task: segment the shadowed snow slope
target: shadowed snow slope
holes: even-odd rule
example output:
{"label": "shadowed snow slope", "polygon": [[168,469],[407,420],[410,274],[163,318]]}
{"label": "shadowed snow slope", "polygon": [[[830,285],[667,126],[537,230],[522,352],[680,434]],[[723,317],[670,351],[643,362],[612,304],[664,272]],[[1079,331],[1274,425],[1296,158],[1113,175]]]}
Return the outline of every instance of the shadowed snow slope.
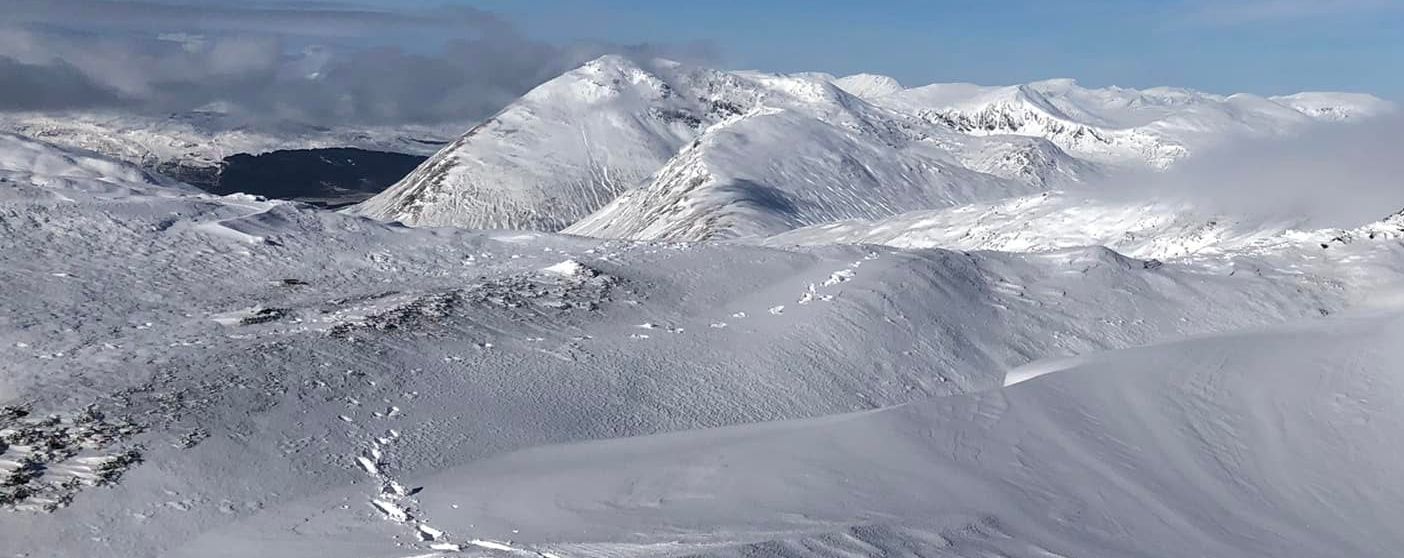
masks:
{"label": "shadowed snow slope", "polygon": [[[1007,531],[1018,540],[1052,548],[1057,540],[1120,540],[1066,478],[1033,485],[1004,433],[978,439],[992,394],[916,406],[872,417],[935,416],[926,422],[841,415],[824,424],[873,424],[857,434],[784,424],[685,442],[695,453],[772,432],[794,431],[794,440],[756,438],[811,465],[737,462],[775,485],[754,487],[758,497],[800,485],[783,470],[812,471],[815,491],[795,490],[767,505],[731,510],[734,524],[696,494],[725,504],[741,493],[704,484],[717,473],[698,460],[695,494],[650,442],[624,441],[620,447],[660,466],[657,486],[639,476],[633,501],[615,491],[640,470],[626,463],[553,504],[525,478],[552,491],[567,470],[552,458],[508,476],[489,460],[482,476],[460,474],[459,467],[537,446],[841,414],[1000,388],[1008,369],[1047,357],[1062,357],[1336,313],[1398,277],[1400,243],[1388,234],[1280,245],[1275,251],[1158,266],[1099,247],[1021,254],[833,246],[785,250],[726,243],[625,242],[545,234],[407,228],[245,196],[217,197],[146,181],[127,167],[19,140],[0,159],[0,308],[0,528],[0,550],[37,556],[404,556],[518,544],[501,538],[548,543],[605,543],[599,552],[580,545],[558,555],[617,555],[620,543],[647,544],[637,554],[693,552],[701,529],[719,549],[782,537],[844,542],[888,512],[885,528],[935,544],[930,522],[962,526],[949,536],[965,541]],[[1002,494],[1068,503],[1055,517],[1090,517],[1085,532],[1075,533],[1076,519],[1054,524],[973,499]],[[1053,435],[1060,431],[1035,431],[1027,464],[1071,475],[1088,467],[1050,460],[1070,447]],[[954,455],[1008,474],[1007,484],[976,475],[951,485],[923,476],[957,468],[941,456]],[[861,452],[873,467],[892,462],[905,487],[863,481],[889,472],[852,470],[829,451]],[[905,514],[944,496],[967,498],[961,517]],[[1136,513],[1108,504],[1130,529],[1170,516],[1153,507]],[[489,487],[520,487],[521,494],[459,500]],[[626,535],[616,513],[637,515],[640,535]],[[915,473],[911,454],[935,459]],[[921,431],[951,442],[928,448]],[[1146,438],[1147,452],[1177,447]],[[1010,388],[1022,393],[1061,374]],[[824,471],[852,471],[846,485]],[[1127,429],[1137,422],[1103,419]],[[837,440],[820,449],[815,437]]]}

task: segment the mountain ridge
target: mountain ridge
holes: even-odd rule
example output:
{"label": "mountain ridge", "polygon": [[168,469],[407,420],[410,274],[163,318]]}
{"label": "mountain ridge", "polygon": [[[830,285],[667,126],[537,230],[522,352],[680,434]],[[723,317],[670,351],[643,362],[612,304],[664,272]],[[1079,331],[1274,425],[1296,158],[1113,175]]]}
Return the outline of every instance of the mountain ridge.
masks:
{"label": "mountain ridge", "polygon": [[[1196,151],[1209,151],[1230,137],[1288,135],[1315,123],[1364,120],[1394,110],[1391,103],[1363,94],[1306,93],[1269,98],[1241,94],[1225,96],[1172,88],[1137,90],[1120,88],[1088,89],[1067,78],[1003,87],[943,83],[909,88],[885,76],[861,74],[838,78],[825,74],[777,74],[706,69],[663,60],[644,63],[607,55],[543,84],[440,151],[407,178],[349,211],[409,225],[542,230],[656,239],[702,239],[778,233],[782,227],[817,225],[817,219],[873,219],[910,211],[1028,192],[1027,186],[1050,189],[1126,166],[1164,170]],[[845,182],[845,170],[799,184],[776,168],[800,163],[786,160],[795,147],[836,141],[846,135],[848,149],[886,151],[885,158],[913,168],[877,181]],[[824,204],[773,204],[780,214],[764,214],[756,199],[779,200],[770,193],[808,189],[821,182],[834,190],[853,189],[869,199],[904,197],[881,190],[950,189],[954,198],[925,198],[914,206],[875,211],[856,203],[846,212]],[[721,178],[712,186],[734,193],[735,212],[713,202],[718,214],[691,217],[694,221],[731,222],[715,230],[680,223],[649,224],[656,216],[698,211],[696,188],[663,184],[665,177],[722,175],[744,181],[727,186]],[[730,157],[726,166],[714,159],[708,168],[679,172],[678,165],[701,163],[693,142],[709,134],[742,142],[742,129],[770,138],[771,144],[752,143],[748,149],[770,149],[769,157]],[[759,132],[757,121],[779,122],[775,109],[805,116],[787,124],[795,129]],[[645,199],[672,204],[621,211],[619,207]],[[935,168],[967,181],[964,185],[950,184]],[[628,223],[608,224],[609,214],[621,214]],[[711,141],[704,151],[732,149]],[[674,191],[645,194],[648,188]],[[733,121],[750,114],[750,123]]]}

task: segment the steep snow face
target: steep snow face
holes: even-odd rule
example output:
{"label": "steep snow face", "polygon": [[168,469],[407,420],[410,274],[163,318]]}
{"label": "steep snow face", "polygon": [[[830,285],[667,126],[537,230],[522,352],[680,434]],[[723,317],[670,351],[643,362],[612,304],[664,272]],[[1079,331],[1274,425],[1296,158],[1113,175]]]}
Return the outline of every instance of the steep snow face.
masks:
{"label": "steep snow face", "polygon": [[541,85],[436,154],[398,184],[354,209],[357,214],[422,226],[558,230],[591,212],[651,174],[706,126],[751,107],[758,93],[746,81],[722,72],[689,68],[661,61],[646,69],[619,56],[605,56]]}
{"label": "steep snow face", "polygon": [[1060,79],[1007,87],[988,87],[965,84],[937,84],[905,90],[872,99],[875,103],[947,125],[962,132],[980,135],[1016,134],[1048,138],[1073,155],[1103,162],[1142,165],[1162,169],[1198,150],[1213,148],[1216,143],[1233,137],[1286,134],[1315,121],[1337,121],[1372,117],[1393,110],[1391,103],[1366,95],[1331,93],[1305,93],[1284,97],[1265,98],[1243,94],[1222,96],[1175,88],[1137,90],[1120,88],[1088,89],[1071,80]]}

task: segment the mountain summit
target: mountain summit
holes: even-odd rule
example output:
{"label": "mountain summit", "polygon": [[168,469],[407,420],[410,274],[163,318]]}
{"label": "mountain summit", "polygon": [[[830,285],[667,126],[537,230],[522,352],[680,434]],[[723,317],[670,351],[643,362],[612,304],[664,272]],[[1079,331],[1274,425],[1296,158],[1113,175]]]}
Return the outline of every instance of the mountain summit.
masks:
{"label": "mountain summit", "polygon": [[754,101],[739,79],[724,72],[688,68],[664,60],[644,65],[613,55],[601,57],[539,86],[451,143],[398,183],[355,209],[357,213],[413,225],[447,225],[480,228],[559,230],[606,203],[652,173],[707,126],[740,112]]}

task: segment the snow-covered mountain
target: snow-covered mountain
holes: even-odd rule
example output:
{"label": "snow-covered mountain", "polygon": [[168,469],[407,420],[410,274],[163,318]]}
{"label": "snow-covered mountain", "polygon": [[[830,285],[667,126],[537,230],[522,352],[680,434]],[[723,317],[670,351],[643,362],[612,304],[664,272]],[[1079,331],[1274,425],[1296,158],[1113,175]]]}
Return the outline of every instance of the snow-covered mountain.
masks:
{"label": "snow-covered mountain", "polygon": [[[698,69],[661,61],[647,68],[620,57],[603,57],[539,87],[432,158],[405,180],[355,209],[359,214],[416,225],[448,225],[484,228],[569,229],[576,233],[637,238],[695,239],[746,235],[832,219],[889,215],[901,208],[929,208],[1045,187],[1051,182],[1077,179],[1091,167],[1063,155],[1055,146],[1023,138],[973,138],[915,117],[871,105],[817,74],[783,75]],[[659,222],[664,213],[674,222]]]}
{"label": "snow-covered mountain", "polygon": [[660,61],[645,65],[608,55],[540,86],[434,156],[400,183],[352,210],[358,214],[415,225],[542,230],[619,238],[689,240],[763,236],[842,219],[873,219],[1055,189],[1105,174],[1107,165],[1164,168],[1195,151],[1235,137],[1265,137],[1294,133],[1315,122],[1367,119],[1392,110],[1390,103],[1365,95],[1306,93],[1287,97],[1221,96],[1178,89],[1086,89],[1067,79],[1007,87],[943,84],[907,89],[889,77],[864,74],[838,78],[824,74],[773,75],[756,72],[725,72]]}
{"label": "snow-covered mountain", "polygon": [[1341,93],[1307,93],[1278,97],[1262,97],[1248,94],[1218,95],[1177,88],[1130,89],[1115,87],[1099,89],[1084,88],[1068,78],[1004,87],[991,87],[968,84],[937,84],[864,96],[873,103],[942,123],[965,133],[981,135],[1019,134],[1048,138],[1072,155],[1095,161],[1163,169],[1199,150],[1214,148],[1217,143],[1234,138],[1290,134],[1314,122],[1355,120],[1377,116],[1395,110],[1392,104],[1370,95]]}
{"label": "snow-covered mountain", "polygon": [[[154,186],[190,193],[195,191],[184,185],[148,172],[134,165],[81,149],[64,148],[16,135],[0,132],[0,179],[11,184],[27,184],[38,188],[27,193],[47,198],[58,196],[67,188],[89,191],[113,189],[143,192]],[[17,195],[12,188],[6,195]]]}
{"label": "snow-covered mountain", "polygon": [[617,197],[613,202],[568,228],[564,232],[591,236],[659,240],[698,240],[764,236],[807,225],[851,218],[878,218],[901,213],[904,208],[937,208],[1043,190],[1050,185],[1079,180],[1092,170],[1043,141],[981,141],[949,135],[945,137],[895,135],[885,141],[875,137],[891,129],[867,124],[893,122],[876,118],[859,120],[863,125],[836,125],[796,110],[760,110],[714,126],[665,165],[652,180]]}
{"label": "snow-covered mountain", "polygon": [[429,155],[462,132],[463,123],[453,123],[431,126],[408,125],[402,126],[331,128],[284,123],[276,126],[254,125],[214,109],[157,117],[119,112],[0,113],[0,130],[59,146],[91,151],[179,179],[216,172],[223,159],[236,154],[256,155],[277,150],[343,147],[399,153]]}
{"label": "snow-covered mountain", "polygon": [[647,68],[612,54],[595,60],[535,88],[437,153],[402,181],[354,209],[358,214],[415,225],[558,230],[604,205],[654,172],[706,127],[752,108],[761,91],[748,81],[728,73],[659,62]]}

